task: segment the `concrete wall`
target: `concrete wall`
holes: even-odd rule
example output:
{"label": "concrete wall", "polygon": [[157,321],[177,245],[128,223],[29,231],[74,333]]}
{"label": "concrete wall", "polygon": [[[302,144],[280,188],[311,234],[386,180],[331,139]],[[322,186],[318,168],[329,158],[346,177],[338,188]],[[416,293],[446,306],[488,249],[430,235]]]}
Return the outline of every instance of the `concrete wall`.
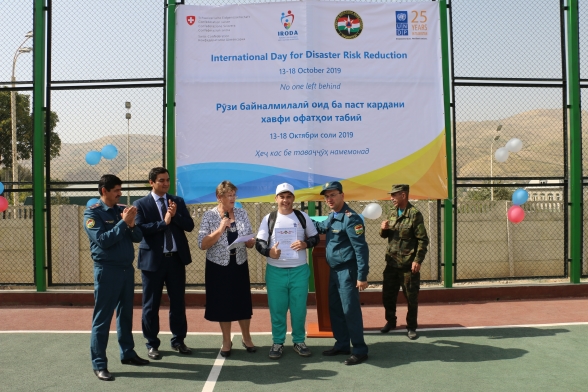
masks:
{"label": "concrete wall", "polygon": [[[512,203],[503,201],[459,202],[458,207],[456,254],[457,280],[539,276],[564,277],[563,206],[562,202],[525,202],[526,216],[524,221],[516,225],[507,221],[506,212]],[[82,225],[84,207],[80,206],[52,206],[51,233],[52,284],[93,283],[93,264],[90,257],[89,242]],[[0,214],[0,283],[33,283],[33,244],[32,207],[10,207],[7,211]],[[366,234],[370,250],[370,272],[368,279],[372,282],[381,281],[385,264],[384,257],[387,241],[379,237],[379,226],[390,207],[390,202],[380,202],[385,212],[378,220],[366,220]],[[415,204],[423,213],[431,242],[427,256],[422,268],[422,280],[436,280],[438,275],[437,202],[420,201]],[[187,267],[187,279],[189,284],[204,284],[205,252],[197,249],[197,235],[203,213],[213,206],[205,205],[188,206],[196,225],[195,231],[188,234],[193,259],[193,263]],[[250,275],[252,283],[264,283],[266,260],[254,250],[249,250]],[[248,213],[253,228],[256,232],[262,219],[276,205],[265,203],[247,203],[243,205]],[[350,207],[361,213],[368,202],[350,202]],[[583,264],[583,274],[588,273],[587,263]],[[136,281],[140,283],[140,271],[136,272]]]}

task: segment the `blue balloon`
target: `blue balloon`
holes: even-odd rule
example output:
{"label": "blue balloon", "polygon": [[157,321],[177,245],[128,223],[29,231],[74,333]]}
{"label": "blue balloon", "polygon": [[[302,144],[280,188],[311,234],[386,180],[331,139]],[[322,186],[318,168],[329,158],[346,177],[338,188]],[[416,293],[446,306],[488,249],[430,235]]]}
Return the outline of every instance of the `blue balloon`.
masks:
{"label": "blue balloon", "polygon": [[516,190],[515,191],[512,196],[512,201],[514,205],[521,205],[525,203],[528,199],[528,192],[524,189],[520,188]]}
{"label": "blue balloon", "polygon": [[1,195],[4,191],[4,186],[2,182],[0,182],[0,193]]}
{"label": "blue balloon", "polygon": [[104,158],[110,160],[114,159],[118,154],[118,150],[117,149],[114,145],[110,144],[108,144],[102,148],[101,153]]}
{"label": "blue balloon", "polygon": [[93,198],[87,201],[89,202],[86,203],[86,207],[89,207],[97,203],[99,203],[99,199],[97,198]]}
{"label": "blue balloon", "polygon": [[239,202],[235,202],[234,207],[239,208],[243,208],[242,204]]}
{"label": "blue balloon", "polygon": [[99,163],[102,156],[102,154],[100,152],[92,150],[93,151],[88,152],[86,155],[85,159],[88,164],[93,166]]}

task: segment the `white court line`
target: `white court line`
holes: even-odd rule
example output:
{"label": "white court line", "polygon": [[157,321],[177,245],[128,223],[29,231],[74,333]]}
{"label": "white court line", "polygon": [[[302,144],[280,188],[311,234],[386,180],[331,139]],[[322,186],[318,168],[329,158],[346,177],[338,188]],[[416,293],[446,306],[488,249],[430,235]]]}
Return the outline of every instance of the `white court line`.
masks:
{"label": "white court line", "polygon": [[[225,361],[225,357],[222,357],[219,349],[219,352],[207,379],[202,390],[204,392],[211,392],[213,391]],[[231,341],[232,341],[236,333],[231,333]],[[221,348],[222,350],[222,345]]]}
{"label": "white court line", "polygon": [[[569,322],[567,323],[535,324],[506,325],[494,326],[453,327],[437,328],[419,328],[418,331],[437,331],[460,330],[485,329],[521,328],[544,327],[569,326],[572,325],[588,325],[588,322]],[[75,334],[91,333],[90,329],[82,331],[76,330],[8,330],[6,331],[0,331],[0,334],[17,333],[29,333],[66,334],[66,333]],[[222,335],[222,332],[188,332],[187,335]],[[363,331],[366,334],[386,335],[377,330],[375,331]],[[271,332],[251,332],[251,335],[271,335]],[[397,329],[395,330],[391,330],[390,333],[405,333],[406,329]],[[143,331],[132,331],[132,333],[141,334]],[[171,334],[171,332],[160,332],[160,334]],[[108,331],[112,334],[116,334],[116,331]],[[291,335],[291,332],[286,333]],[[233,337],[236,334],[232,334]]]}

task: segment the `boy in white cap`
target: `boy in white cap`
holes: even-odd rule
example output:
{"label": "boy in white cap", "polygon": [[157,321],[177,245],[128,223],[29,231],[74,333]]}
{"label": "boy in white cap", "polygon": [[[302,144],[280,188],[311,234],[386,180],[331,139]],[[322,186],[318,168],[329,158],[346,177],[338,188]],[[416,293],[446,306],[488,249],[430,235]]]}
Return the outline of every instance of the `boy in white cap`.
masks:
{"label": "boy in white cap", "polygon": [[300,356],[307,357],[312,353],[305,344],[306,331],[305,324],[307,311],[306,304],[308,292],[308,282],[310,271],[307,261],[306,249],[314,247],[319,241],[319,236],[317,231],[309,217],[306,213],[293,209],[293,204],[295,199],[294,188],[291,184],[284,183],[277,186],[275,200],[278,206],[277,210],[265,216],[261,222],[257,236],[256,247],[259,253],[267,257],[266,282],[268,301],[272,325],[272,332],[273,344],[268,356],[272,359],[279,359],[282,355],[286,335],[287,323],[287,312],[290,311],[294,349]]}

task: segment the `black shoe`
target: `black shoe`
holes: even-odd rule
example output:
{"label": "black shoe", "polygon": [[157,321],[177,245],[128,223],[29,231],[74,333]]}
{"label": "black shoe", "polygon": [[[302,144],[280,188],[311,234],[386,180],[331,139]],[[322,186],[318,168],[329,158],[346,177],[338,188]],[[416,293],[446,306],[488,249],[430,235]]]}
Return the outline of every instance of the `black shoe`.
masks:
{"label": "black shoe", "polygon": [[257,351],[257,347],[255,346],[250,347],[246,345],[244,341],[242,339],[242,345],[246,350],[249,353],[255,353]]}
{"label": "black shoe", "polygon": [[273,343],[269,353],[269,358],[272,359],[276,360],[280,358],[281,358],[283,351],[283,344],[281,344]]}
{"label": "black shoe", "polygon": [[396,325],[392,323],[388,322],[387,322],[384,327],[383,326],[380,330],[381,333],[387,333],[391,330],[395,329],[396,327]]}
{"label": "black shoe", "polygon": [[189,348],[183,343],[180,344],[172,347],[172,348],[182,354],[188,355],[192,354],[192,350]]}
{"label": "black shoe", "polygon": [[231,341],[231,348],[227,351],[222,351],[221,349],[220,354],[220,355],[225,358],[229,357],[231,354],[232,347],[233,345]]}
{"label": "black shoe", "polygon": [[333,347],[332,349],[326,350],[322,352],[322,355],[326,356],[345,355],[349,355],[351,351],[347,350],[340,350]]}
{"label": "black shoe", "polygon": [[98,370],[94,370],[95,375],[101,380],[104,381],[112,381],[114,380],[114,376],[106,369],[100,369]]}
{"label": "black shoe", "polygon": [[148,351],[148,357],[154,360],[158,360],[161,359],[161,356],[157,348],[149,348]]}
{"label": "black shoe", "polygon": [[414,340],[418,338],[418,336],[416,332],[416,330],[410,329],[407,331],[407,335],[410,340]]}
{"label": "black shoe", "polygon": [[146,365],[150,363],[149,360],[147,360],[143,359],[136,355],[135,357],[129,359],[121,360],[122,365],[123,364],[130,365],[128,364],[133,365],[141,366]]}
{"label": "black shoe", "polygon": [[361,355],[354,355],[356,354],[352,355],[345,361],[344,362],[345,365],[354,365],[359,364],[367,360],[368,356],[367,354]]}

